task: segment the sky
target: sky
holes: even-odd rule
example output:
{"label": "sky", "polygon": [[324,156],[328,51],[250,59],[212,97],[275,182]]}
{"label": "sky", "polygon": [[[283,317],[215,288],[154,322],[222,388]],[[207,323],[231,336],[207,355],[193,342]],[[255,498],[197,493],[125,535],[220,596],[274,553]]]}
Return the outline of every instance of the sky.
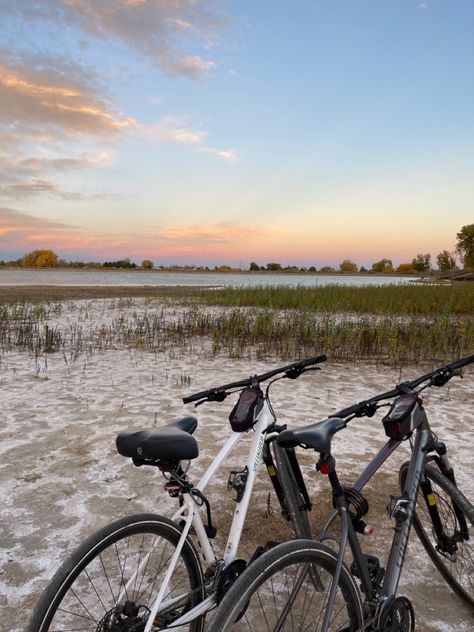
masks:
{"label": "sky", "polygon": [[396,264],[410,260],[417,254],[453,250],[460,227],[474,222],[474,2],[468,0],[81,0],[0,0],[0,259],[14,259],[34,249],[50,248],[66,260],[152,259],[156,264],[243,265],[273,261],[288,265],[337,265],[346,258],[365,266],[386,257]]}

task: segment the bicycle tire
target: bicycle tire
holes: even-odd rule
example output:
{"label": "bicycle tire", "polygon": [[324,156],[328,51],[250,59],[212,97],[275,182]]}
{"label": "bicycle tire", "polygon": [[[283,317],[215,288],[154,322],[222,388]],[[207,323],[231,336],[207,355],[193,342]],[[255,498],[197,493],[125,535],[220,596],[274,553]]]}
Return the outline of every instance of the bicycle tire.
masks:
{"label": "bicycle tire", "polygon": [[[454,538],[458,550],[451,556],[439,550],[432,521],[425,502],[423,495],[419,492],[413,523],[417,535],[434,564],[448,584],[470,609],[474,612],[474,527],[474,507],[456,486],[436,467],[426,464],[424,468],[424,475],[431,483],[434,495],[445,533],[450,537]],[[454,510],[454,505],[463,514],[469,531],[469,540],[464,540],[460,534],[458,518]],[[408,463],[401,465],[399,477],[402,490],[405,482],[408,469]]]}
{"label": "bicycle tire", "polygon": [[[168,562],[180,538],[181,530],[179,526],[167,518],[152,514],[137,514],[116,521],[99,530],[78,547],[62,564],[43,593],[32,615],[26,632],[42,632],[66,630],[93,630],[97,632],[120,629],[143,631],[138,616],[142,617],[151,606],[161,586],[160,576],[166,571]],[[190,541],[186,540],[170,582],[170,589],[166,596],[168,608],[158,613],[165,626],[158,629],[167,629],[176,618],[204,599],[203,573],[198,554]],[[204,622],[202,617],[173,631],[201,632]],[[138,627],[116,627],[114,622],[120,615],[132,625],[133,617],[137,618]],[[124,613],[124,602],[131,603]],[[137,612],[132,604],[140,608]]]}
{"label": "bicycle tire", "polygon": [[[293,540],[279,545],[271,549],[249,566],[233,585],[222,601],[210,626],[209,632],[225,632],[243,630],[309,630],[317,632],[323,622],[328,593],[337,563],[337,556],[334,551],[325,546],[310,540]],[[333,618],[330,622],[329,632],[343,629],[351,632],[358,630],[363,620],[362,605],[359,592],[347,566],[344,562],[339,579]],[[323,590],[316,590],[312,577],[304,578],[311,574],[312,568],[321,578]]]}
{"label": "bicycle tire", "polygon": [[286,449],[282,448],[275,444],[275,462],[286,508],[289,515],[296,538],[305,539],[312,539],[312,533],[308,515],[304,500],[299,488],[293,471],[287,455]]}

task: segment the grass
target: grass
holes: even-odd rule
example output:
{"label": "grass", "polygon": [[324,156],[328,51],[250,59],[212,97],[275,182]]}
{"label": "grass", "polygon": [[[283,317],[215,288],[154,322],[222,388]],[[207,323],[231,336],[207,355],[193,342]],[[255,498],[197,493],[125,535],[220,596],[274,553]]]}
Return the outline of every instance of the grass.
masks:
{"label": "grass", "polygon": [[274,357],[291,359],[325,352],[333,360],[371,359],[400,365],[421,362],[444,362],[472,353],[474,345],[474,319],[472,315],[436,313],[419,315],[339,314],[321,313],[308,309],[217,308],[195,305],[171,308],[160,301],[148,299],[137,304],[135,300],[128,298],[105,304],[103,309],[110,312],[101,324],[96,317],[88,320],[89,305],[78,306],[73,303],[14,303],[0,307],[0,353],[18,349],[28,351],[37,357],[43,354],[58,352],[63,354],[66,362],[74,361],[82,354],[90,354],[117,348],[125,348],[173,354],[180,352],[192,353],[204,349],[214,355],[224,354],[233,357]]}
{"label": "grass", "polygon": [[355,287],[336,285],[329,285],[313,288],[303,287],[265,286],[242,288],[225,288],[213,290],[198,290],[193,293],[203,304],[230,307],[258,307],[272,309],[308,310],[327,313],[342,312],[389,315],[394,314],[429,315],[435,314],[458,315],[474,315],[474,283],[466,282],[452,285],[399,285]]}

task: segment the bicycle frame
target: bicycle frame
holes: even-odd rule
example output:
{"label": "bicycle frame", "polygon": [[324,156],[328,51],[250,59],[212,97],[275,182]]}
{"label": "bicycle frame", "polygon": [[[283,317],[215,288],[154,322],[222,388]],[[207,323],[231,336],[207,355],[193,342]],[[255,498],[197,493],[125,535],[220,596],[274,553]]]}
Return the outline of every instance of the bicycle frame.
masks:
{"label": "bicycle frame", "polygon": [[[265,398],[263,407],[254,426],[254,432],[246,463],[248,474],[244,492],[241,501],[237,502],[224,553],[222,560],[225,565],[230,564],[236,557],[247,512],[255,481],[257,471],[266,439],[266,431],[276,421]],[[158,595],[151,609],[144,632],[150,632],[160,608],[169,605],[163,601],[168,585],[191,527],[193,527],[205,565],[209,566],[216,563],[218,559],[213,550],[202,520],[197,503],[189,492],[182,495],[183,503],[179,509],[172,517],[173,521],[185,520],[181,536],[171,559]],[[201,492],[205,490],[210,481],[245,433],[232,433],[195,488]],[[216,604],[215,594],[211,594],[200,603],[173,622],[173,627],[179,627],[201,616]]]}
{"label": "bicycle frame", "polygon": [[[433,445],[433,435],[427,419],[415,431],[415,437],[403,491],[393,508],[391,517],[395,518],[396,524],[383,580],[380,591],[376,591],[369,574],[368,565],[348,511],[345,495],[335,497],[336,510],[328,519],[317,539],[321,541],[329,537],[328,530],[333,521],[339,516],[342,524],[337,566],[329,596],[323,626],[327,630],[336,594],[341,568],[348,543],[349,544],[359,575],[362,590],[369,602],[377,601],[381,607],[375,615],[379,617],[384,604],[389,597],[395,596],[400,578],[412,523],[424,466],[428,452],[436,449]],[[399,446],[402,440],[390,439],[371,461],[354,483],[353,489],[360,492],[372,477]],[[442,455],[443,469],[448,469],[449,465],[446,455]]]}

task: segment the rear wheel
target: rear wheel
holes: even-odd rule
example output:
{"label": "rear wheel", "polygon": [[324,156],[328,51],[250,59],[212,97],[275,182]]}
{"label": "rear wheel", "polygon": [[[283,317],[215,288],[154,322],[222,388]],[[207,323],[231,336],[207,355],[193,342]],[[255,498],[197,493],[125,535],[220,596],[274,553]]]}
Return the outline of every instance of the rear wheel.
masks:
{"label": "rear wheel", "polygon": [[[427,491],[420,487],[413,523],[418,536],[435,565],[454,592],[474,611],[474,507],[452,482],[433,465],[426,464],[424,469]],[[437,535],[430,510],[436,507],[443,533],[441,538]],[[403,464],[400,470],[400,484],[403,491],[409,464]]]}
{"label": "rear wheel", "polygon": [[285,504],[297,538],[308,539],[312,538],[311,528],[304,498],[299,488],[294,471],[290,462],[287,450],[275,445],[275,460],[276,464]]}
{"label": "rear wheel", "polygon": [[[27,632],[85,631],[92,632],[143,632],[150,611],[161,587],[164,576],[181,534],[179,526],[166,518],[151,514],[140,514],[119,520],[102,529],[85,541],[62,565],[43,594],[33,614]],[[198,555],[190,542],[186,540],[154,624],[153,630],[166,630],[183,614],[204,599],[203,575]],[[172,628],[176,631],[202,632],[203,624],[202,618],[182,626]]]}
{"label": "rear wheel", "polygon": [[[329,548],[310,540],[294,540],[277,546],[252,563],[238,579],[223,599],[208,632],[249,631],[304,631],[319,632],[322,628],[329,594],[337,562],[337,555]],[[361,602],[353,579],[347,566],[343,564],[337,587],[336,597],[330,618],[328,632],[352,632],[358,630],[362,620]],[[312,578],[313,573],[321,579],[318,589]]]}

